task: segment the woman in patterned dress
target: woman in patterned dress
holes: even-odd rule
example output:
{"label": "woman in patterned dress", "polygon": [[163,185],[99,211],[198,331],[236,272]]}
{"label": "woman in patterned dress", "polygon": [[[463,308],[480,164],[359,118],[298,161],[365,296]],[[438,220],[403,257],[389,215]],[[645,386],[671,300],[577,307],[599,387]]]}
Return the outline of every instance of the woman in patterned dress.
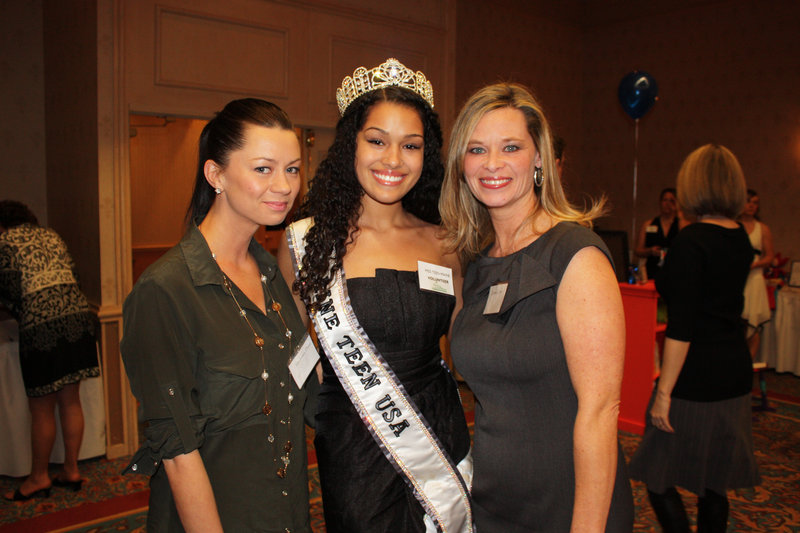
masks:
{"label": "woman in patterned dress", "polygon": [[[64,486],[76,491],[80,490],[82,481],[77,462],[84,429],[84,420],[79,394],[80,380],[99,375],[94,329],[95,320],[89,310],[86,298],[78,287],[74,263],[63,240],[54,230],[39,226],[35,215],[22,203],[5,199],[0,204],[0,302],[7,307],[19,323],[20,337],[19,347],[21,368],[32,419],[32,471],[16,491],[5,495],[6,500],[27,500],[34,497],[49,496],[51,485]],[[63,472],[51,479],[47,468],[56,433],[55,409],[58,405],[65,451]]]}

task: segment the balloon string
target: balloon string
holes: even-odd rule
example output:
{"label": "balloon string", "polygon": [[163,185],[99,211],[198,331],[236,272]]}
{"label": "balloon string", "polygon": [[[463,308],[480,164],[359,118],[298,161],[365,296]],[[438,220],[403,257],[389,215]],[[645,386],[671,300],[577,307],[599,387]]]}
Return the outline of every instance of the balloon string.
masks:
{"label": "balloon string", "polygon": [[631,265],[633,261],[635,244],[637,236],[636,227],[636,207],[637,195],[638,173],[638,134],[639,118],[635,119],[634,142],[634,153],[633,176],[633,188],[632,225],[631,239],[634,244],[629,250]]}

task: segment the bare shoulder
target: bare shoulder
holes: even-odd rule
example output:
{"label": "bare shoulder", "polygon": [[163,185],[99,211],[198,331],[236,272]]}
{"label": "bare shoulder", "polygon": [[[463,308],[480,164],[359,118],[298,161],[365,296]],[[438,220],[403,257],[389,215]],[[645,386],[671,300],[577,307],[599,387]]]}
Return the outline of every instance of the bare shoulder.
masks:
{"label": "bare shoulder", "polygon": [[460,272],[460,265],[457,254],[448,250],[447,244],[444,238],[444,232],[441,226],[421,221],[419,228],[420,235],[425,245],[425,249],[431,256],[435,256],[437,260],[432,262],[451,268],[456,272]]}

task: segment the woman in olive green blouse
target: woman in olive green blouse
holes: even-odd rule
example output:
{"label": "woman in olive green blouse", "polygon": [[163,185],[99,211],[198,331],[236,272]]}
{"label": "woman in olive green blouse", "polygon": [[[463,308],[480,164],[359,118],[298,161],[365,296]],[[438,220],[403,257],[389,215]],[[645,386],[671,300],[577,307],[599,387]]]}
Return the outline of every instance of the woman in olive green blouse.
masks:
{"label": "woman in olive green blouse", "polygon": [[244,99],[231,102],[202,130],[199,146],[199,162],[186,233],[182,241],[144,272],[125,303],[122,354],[133,391],[143,410],[146,440],[126,470],[152,476],[147,531],[273,531],[310,532],[303,409],[318,387],[315,376],[298,389],[287,362],[304,338],[305,329],[273,257],[252,238],[259,226],[281,224],[299,191],[300,147],[288,116],[278,107],[262,100]]}

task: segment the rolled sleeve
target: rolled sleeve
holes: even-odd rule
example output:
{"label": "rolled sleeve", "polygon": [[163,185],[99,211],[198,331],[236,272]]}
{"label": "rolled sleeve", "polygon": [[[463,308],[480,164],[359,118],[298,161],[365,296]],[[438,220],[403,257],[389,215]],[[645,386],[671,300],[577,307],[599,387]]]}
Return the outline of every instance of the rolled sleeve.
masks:
{"label": "rolled sleeve", "polygon": [[200,408],[195,377],[197,355],[186,314],[187,303],[179,304],[175,296],[175,286],[170,285],[170,290],[165,289],[165,284],[151,278],[139,282],[125,302],[123,316],[125,330],[121,344],[121,352],[132,390],[141,406],[142,415],[149,425],[145,431],[146,441],[137,453],[126,471],[148,474],[154,473],[162,459],[190,452],[200,447],[204,441],[203,431],[207,420]]}

